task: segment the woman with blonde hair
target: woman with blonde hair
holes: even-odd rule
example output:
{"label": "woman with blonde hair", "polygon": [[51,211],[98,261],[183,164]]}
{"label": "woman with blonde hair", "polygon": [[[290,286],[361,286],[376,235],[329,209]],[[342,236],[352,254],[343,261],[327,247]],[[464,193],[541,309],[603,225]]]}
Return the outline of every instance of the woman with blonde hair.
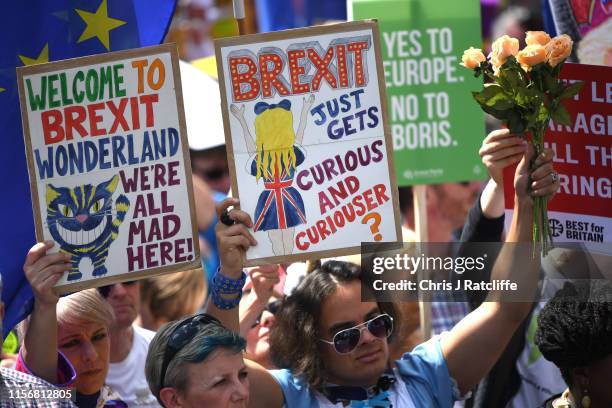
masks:
{"label": "woman with blonde hair", "polygon": [[140,320],[139,324],[149,330],[156,331],[165,323],[177,320],[194,313],[203,307],[206,296],[207,285],[201,268],[191,271],[169,274],[141,281],[140,293],[141,297]]}
{"label": "woman with blonde hair", "polygon": [[292,253],[294,238],[295,226],[306,223],[306,216],[302,197],[292,185],[296,167],[305,160],[305,151],[301,146],[306,125],[307,114],[314,101],[314,95],[304,98],[297,133],[294,129],[291,102],[286,98],[275,104],[269,104],[265,102],[259,102],[254,106],[256,139],[254,142],[244,115],[245,107],[231,104],[230,110],[240,123],[248,152],[254,156],[248,168],[251,175],[264,180],[264,190],[259,196],[254,215],[254,232],[267,231],[275,255],[283,255]]}
{"label": "woman with blonde hair", "polygon": [[[29,319],[25,332],[24,343],[19,356],[16,369],[32,374],[52,383],[63,382],[76,389],[76,405],[81,408],[118,407],[128,407],[105,383],[110,361],[110,347],[109,328],[114,319],[112,308],[95,289],[84,290],[59,299],[53,288],[63,273],[70,269],[69,255],[61,253],[47,254],[47,250],[53,246],[52,242],[35,244],[28,253],[24,267],[24,271],[34,293],[34,309]],[[60,364],[68,364],[65,359],[73,366],[76,375],[73,379],[58,378]]]}

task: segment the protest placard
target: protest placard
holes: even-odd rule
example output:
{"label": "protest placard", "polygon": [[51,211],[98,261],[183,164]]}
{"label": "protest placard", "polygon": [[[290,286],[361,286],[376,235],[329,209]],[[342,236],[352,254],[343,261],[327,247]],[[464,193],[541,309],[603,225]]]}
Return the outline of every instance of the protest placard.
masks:
{"label": "protest placard", "polygon": [[[579,93],[574,98],[565,100],[564,103],[572,119],[572,124],[568,126],[559,125],[551,121],[545,137],[545,145],[553,150],[555,156],[553,161],[560,180],[560,189],[548,205],[548,214],[552,237],[555,242],[580,242],[585,244],[588,249],[608,255],[612,255],[612,121],[612,67],[596,66],[566,63],[559,78],[569,81],[583,81],[584,85]],[[506,170],[504,179],[505,187],[506,223],[510,221],[514,194],[512,181],[514,168]]]}
{"label": "protest placard", "polygon": [[247,264],[254,264],[326,257],[359,252],[361,241],[398,241],[400,237],[397,191],[393,169],[392,148],[386,120],[386,103],[376,22],[371,21],[340,24],[216,40],[216,55],[218,63],[224,121],[234,196],[240,198],[240,207],[250,215],[254,223],[253,232],[258,244],[247,251]]}
{"label": "protest placard", "polygon": [[477,180],[486,178],[486,173],[477,154],[484,137],[484,115],[473,102],[470,92],[482,83],[459,66],[461,55],[464,49],[481,41],[480,3],[476,1],[436,2],[421,0],[349,0],[348,5],[349,19],[377,18],[381,31],[384,78],[389,100],[389,111],[398,186]]}
{"label": "protest placard", "polygon": [[57,283],[57,291],[66,292],[169,272],[198,268],[200,264],[188,149],[183,108],[177,51],[173,44],[157,46],[18,68],[18,82],[37,240],[54,240],[54,250],[71,255],[72,268]]}

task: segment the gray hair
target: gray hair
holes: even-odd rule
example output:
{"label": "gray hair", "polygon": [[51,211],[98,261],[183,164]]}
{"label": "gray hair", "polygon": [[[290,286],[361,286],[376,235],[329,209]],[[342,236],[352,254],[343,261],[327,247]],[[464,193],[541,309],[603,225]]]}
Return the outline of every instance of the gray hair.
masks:
{"label": "gray hair", "polygon": [[[175,388],[179,393],[183,393],[187,390],[189,378],[184,366],[189,363],[201,363],[213,352],[220,347],[239,353],[245,349],[246,341],[238,334],[215,322],[201,324],[200,329],[193,337],[172,359],[168,365],[164,380],[164,386]],[[145,375],[152,394],[156,397],[160,404],[164,405],[160,398],[160,388],[162,366],[169,338],[176,328],[192,316],[178,321],[174,321],[165,325],[159,330],[150,343],[145,366]]]}

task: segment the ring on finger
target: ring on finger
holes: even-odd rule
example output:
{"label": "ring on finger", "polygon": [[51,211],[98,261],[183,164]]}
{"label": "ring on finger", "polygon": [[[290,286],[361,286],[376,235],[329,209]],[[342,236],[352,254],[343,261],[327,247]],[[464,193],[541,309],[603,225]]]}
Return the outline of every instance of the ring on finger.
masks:
{"label": "ring on finger", "polygon": [[230,218],[229,213],[227,210],[225,210],[221,213],[220,218],[220,222],[227,226],[231,226],[234,225],[235,221],[234,220]]}
{"label": "ring on finger", "polygon": [[558,174],[557,172],[553,172],[549,174],[551,175],[550,176],[553,183],[556,183],[558,180],[559,179]]}

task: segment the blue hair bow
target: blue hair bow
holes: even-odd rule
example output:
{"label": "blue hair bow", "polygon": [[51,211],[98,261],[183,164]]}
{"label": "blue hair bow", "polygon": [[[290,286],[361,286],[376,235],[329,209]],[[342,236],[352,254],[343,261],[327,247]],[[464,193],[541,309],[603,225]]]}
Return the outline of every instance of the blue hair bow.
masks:
{"label": "blue hair bow", "polygon": [[258,102],[254,107],[254,111],[256,115],[258,115],[264,112],[269,109],[280,108],[284,109],[288,111],[291,109],[291,102],[287,99],[283,99],[277,104],[269,104],[265,102]]}

